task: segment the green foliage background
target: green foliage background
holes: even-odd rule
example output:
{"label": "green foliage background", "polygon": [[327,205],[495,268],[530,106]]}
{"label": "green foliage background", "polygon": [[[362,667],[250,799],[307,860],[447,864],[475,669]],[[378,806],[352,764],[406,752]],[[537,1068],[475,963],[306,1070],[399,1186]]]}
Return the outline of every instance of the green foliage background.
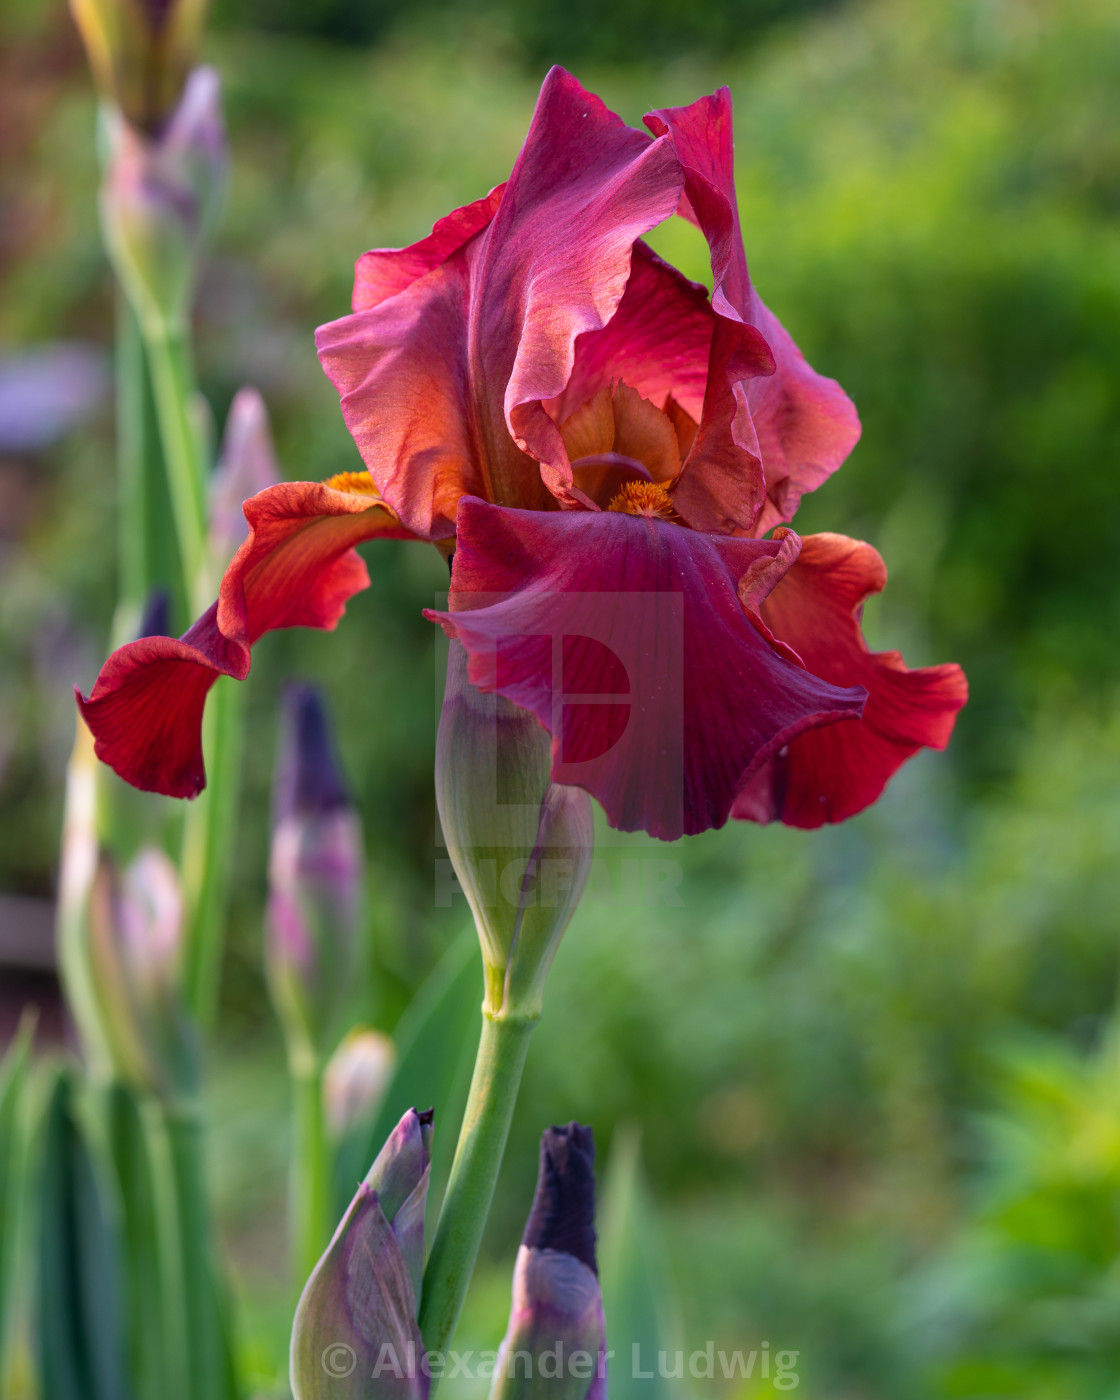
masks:
{"label": "green foliage background", "polygon": [[[1120,1076],[1112,1040],[1120,884],[1120,586],[1120,122],[1120,11],[1108,0],[882,0],[843,5],[439,5],[403,15],[387,7],[225,0],[208,44],[224,80],[235,164],[227,213],[199,301],[200,372],[218,419],[243,381],[266,394],[286,475],[318,478],[359,464],[311,345],[314,326],[347,310],[352,261],[365,247],[406,243],[508,173],[546,63],[561,58],[630,120],[728,81],[735,95],[740,199],[753,278],[815,365],[843,381],[862,412],[864,440],[797,522],[869,538],[886,557],[892,580],[866,616],[873,645],[902,647],[910,663],[961,660],[974,692],[949,754],[915,760],[873,812],[817,835],[739,826],[667,849],[627,841],[604,848],[616,892],[623,861],[673,859],[681,868],[678,906],[601,898],[582,909],[560,950],[463,1344],[494,1345],[508,1304],[508,1273],[542,1125],[574,1116],[592,1123],[605,1150],[619,1124],[638,1123],[689,1343],[799,1349],[802,1393],[821,1397],[1114,1396],[1120,1356],[1116,1262],[1120,1231]],[[373,961],[365,1013],[388,1029],[465,916],[433,907],[431,766],[438,690],[432,633],[418,611],[446,581],[435,552],[390,543],[366,550],[373,580],[336,635],[277,634],[259,648],[250,685],[251,726],[222,1050],[214,1067],[215,1173],[246,1302],[247,1341],[265,1387],[281,1368],[286,1315],[274,1228],[285,1164],[283,1064],[262,991],[258,955],[274,698],[284,675],[316,677],[328,690],[368,833]],[[74,679],[88,685],[103,653],[114,588],[111,424],[108,415],[43,458],[2,465],[23,494],[0,553],[0,889],[47,894],[52,884]],[[0,342],[6,350],[67,336],[107,343],[111,295],[96,236],[91,94],[63,7],[24,1],[4,11],[0,111]],[[653,241],[692,277],[707,273],[695,231],[674,220]]]}

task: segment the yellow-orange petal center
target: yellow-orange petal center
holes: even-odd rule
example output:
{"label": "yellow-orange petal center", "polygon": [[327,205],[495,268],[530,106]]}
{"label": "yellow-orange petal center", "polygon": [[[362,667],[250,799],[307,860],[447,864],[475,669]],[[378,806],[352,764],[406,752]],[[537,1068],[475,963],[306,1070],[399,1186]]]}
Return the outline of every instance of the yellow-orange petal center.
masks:
{"label": "yellow-orange petal center", "polygon": [[667,490],[657,483],[644,481],[632,481],[626,483],[611,500],[608,506],[609,511],[653,518],[678,519],[672,500]]}
{"label": "yellow-orange petal center", "polygon": [[353,494],[358,494],[379,497],[380,493],[368,471],[347,471],[335,475],[325,480],[322,484],[332,489]]}

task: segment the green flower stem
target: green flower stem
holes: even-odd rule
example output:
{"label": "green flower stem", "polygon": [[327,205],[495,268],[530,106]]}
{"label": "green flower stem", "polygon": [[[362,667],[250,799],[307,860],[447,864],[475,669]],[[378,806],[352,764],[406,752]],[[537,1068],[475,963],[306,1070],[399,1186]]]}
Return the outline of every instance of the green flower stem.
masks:
{"label": "green flower stem", "polygon": [[163,323],[143,326],[143,330],[182,569],[184,591],[193,617],[211,600],[202,596],[209,584],[209,571],[205,568],[207,552],[207,495],[208,463],[194,412],[195,388],[192,362],[187,338],[181,327]]}
{"label": "green flower stem", "polygon": [[158,1273],[150,1282],[159,1297],[160,1345],[163,1367],[161,1393],[169,1400],[193,1400],[188,1379],[191,1372],[192,1341],[190,1337],[182,1249],[182,1234],[177,1198],[174,1156],[162,1107],[154,1100],[146,1097],[141,1106],[142,1124],[146,1150],[148,1178],[152,1188],[152,1205]]}
{"label": "green flower stem", "polygon": [[223,943],[241,777],[245,702],[245,684],[220,676],[211,694],[203,720],[203,745],[210,784],[185,811],[180,866],[186,907],[185,988],[189,1005],[204,1030],[212,1027],[216,1019]]}
{"label": "green flower stem", "polygon": [[163,1116],[170,1153],[179,1234],[185,1316],[189,1346],[188,1392],[192,1400],[218,1400],[227,1393],[211,1221],[207,1202],[201,1125],[196,1104],[176,1104],[163,1107]]}
{"label": "green flower stem", "polygon": [[151,592],[158,587],[166,589],[172,602],[172,616],[186,625],[189,606],[172,515],[147,355],[140,325],[123,291],[118,288],[116,315],[116,359],[119,555],[119,599],[113,641],[115,647],[132,640]]}
{"label": "green flower stem", "polygon": [[331,1230],[331,1175],[325,1125],[323,1095],[323,1066],[321,1060],[309,1053],[293,1056],[291,1066],[293,1097],[293,1166],[292,1199],[295,1259],[298,1288],[302,1288],[329,1242]]}
{"label": "green flower stem", "polygon": [[425,1273],[419,1323],[427,1351],[445,1351],[452,1339],[477,1256],[503,1156],[535,1018],[492,1017],[484,1010],[481,1036],[467,1104],[449,1180]]}

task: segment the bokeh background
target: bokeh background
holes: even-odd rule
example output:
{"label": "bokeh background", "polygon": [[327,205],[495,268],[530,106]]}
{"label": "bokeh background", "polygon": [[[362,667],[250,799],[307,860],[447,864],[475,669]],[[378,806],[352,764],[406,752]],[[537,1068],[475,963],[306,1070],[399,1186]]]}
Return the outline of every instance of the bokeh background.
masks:
{"label": "bokeh background", "polygon": [[[838,1400],[953,1396],[1104,1400],[1120,1395],[1120,1058],[1115,1031],[1120,912],[1120,164],[1120,10],[1113,0],[800,0],[497,0],[493,1],[218,0],[205,54],[222,72],[234,162],[226,212],[202,285],[197,320],[200,377],[218,423],[243,382],[266,395],[286,476],[317,479],[360,465],[313,351],[313,327],[347,310],[353,259],[368,246],[406,244],[509,172],[546,66],[562,61],[629,120],[728,82],[736,100],[739,193],[753,278],[814,364],[846,385],[862,414],[864,438],[840,473],[804,505],[798,524],[866,537],[886,556],[891,583],[866,612],[872,645],[902,647],[910,664],[960,660],[973,688],[950,752],[914,760],[876,808],[841,828],[810,834],[740,825],[668,848],[612,847],[608,860],[675,859],[682,869],[678,905],[601,897],[579,911],[558,957],[461,1343],[497,1344],[541,1126],[575,1117],[594,1125],[603,1156],[638,1130],[684,1344],[797,1349],[802,1394]],[[35,999],[58,1034],[49,922],[75,681],[88,687],[104,654],[115,590],[110,281],[97,236],[93,98],[83,56],[61,0],[6,0],[0,20],[0,952],[6,1034],[18,1003]],[[335,635],[275,634],[257,650],[221,1041],[210,1064],[213,1174],[240,1296],[243,1337],[263,1395],[278,1394],[289,1318],[281,1218],[288,1147],[282,1050],[263,989],[259,955],[275,698],[285,676],[315,678],[328,694],[367,831],[371,959],[361,1012],[387,1031],[467,920],[433,900],[436,639],[419,612],[446,579],[435,552],[392,542],[365,549],[373,580]],[[708,277],[700,235],[674,220],[651,241],[692,277]]]}

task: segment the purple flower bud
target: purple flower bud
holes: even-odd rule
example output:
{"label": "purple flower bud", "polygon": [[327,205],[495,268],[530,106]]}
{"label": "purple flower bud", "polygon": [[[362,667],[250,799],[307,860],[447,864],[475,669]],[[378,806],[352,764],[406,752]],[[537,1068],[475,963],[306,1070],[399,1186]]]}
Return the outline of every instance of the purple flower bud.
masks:
{"label": "purple flower bud", "polygon": [[594,1146],[590,1129],[575,1123],[549,1129],[542,1135],[538,1186],[514,1270],[512,1310],[508,1329],[501,1345],[490,1400],[561,1396],[565,1400],[602,1400],[606,1393],[606,1357],[604,1322],[595,1251]]}
{"label": "purple flower bud", "polygon": [[282,701],[273,803],[273,836],[269,871],[270,889],[267,917],[266,964],[273,1000],[287,1035],[290,1053],[322,1058],[329,1050],[352,984],[357,955],[363,873],[362,829],[337,763],[324,708],[313,687],[295,684],[286,691]]}
{"label": "purple flower bud", "polygon": [[86,48],[97,82],[104,96],[119,107],[130,122],[144,131],[155,132],[178,101],[187,75],[193,64],[207,5],[205,0],[71,0],[71,9]]}
{"label": "purple flower bud", "polygon": [[296,1311],[291,1342],[290,1377],[294,1400],[366,1400],[373,1394],[388,1400],[426,1400],[429,1388],[422,1341],[417,1323],[423,1262],[423,1223],[429,1177],[432,1115],[411,1109],[404,1115],[359,1188],[331,1242],[309,1278]]}
{"label": "purple flower bud", "polygon": [[101,215],[106,243],[115,269],[139,315],[154,333],[182,327],[188,315],[199,253],[217,215],[228,163],[217,73],[208,68],[198,68],[190,75],[180,101],[162,134],[151,138],[114,111],[106,117],[108,160],[101,192]]}
{"label": "purple flower bud", "polygon": [[324,1075],[324,1100],[328,1126],[335,1139],[342,1139],[351,1131],[370,1126],[386,1090],[396,1062],[395,1046],[388,1036],[374,1029],[360,1028],[350,1032],[331,1056]]}
{"label": "purple flower bud", "polygon": [[593,853],[594,830],[590,799],[582,789],[551,783],[551,738],[534,716],[496,695],[479,693],[468,679],[468,657],[460,641],[450,642],[447,678],[436,753],[436,794],[444,838],[458,882],[471,907],[480,936],[486,980],[486,1011],[493,1016],[516,1014],[530,1019],[540,1014],[544,983],[560,940],[586,884]]}
{"label": "purple flower bud", "polygon": [[149,593],[136,635],[137,639],[159,636],[171,636],[170,625],[170,595],[166,588],[156,588]]}
{"label": "purple flower bud", "polygon": [[260,394],[254,388],[244,387],[235,395],[227,417],[219,461],[210,481],[210,526],[212,550],[219,565],[224,568],[249,533],[242,508],[245,501],[281,479],[274,451],[267,410]]}

